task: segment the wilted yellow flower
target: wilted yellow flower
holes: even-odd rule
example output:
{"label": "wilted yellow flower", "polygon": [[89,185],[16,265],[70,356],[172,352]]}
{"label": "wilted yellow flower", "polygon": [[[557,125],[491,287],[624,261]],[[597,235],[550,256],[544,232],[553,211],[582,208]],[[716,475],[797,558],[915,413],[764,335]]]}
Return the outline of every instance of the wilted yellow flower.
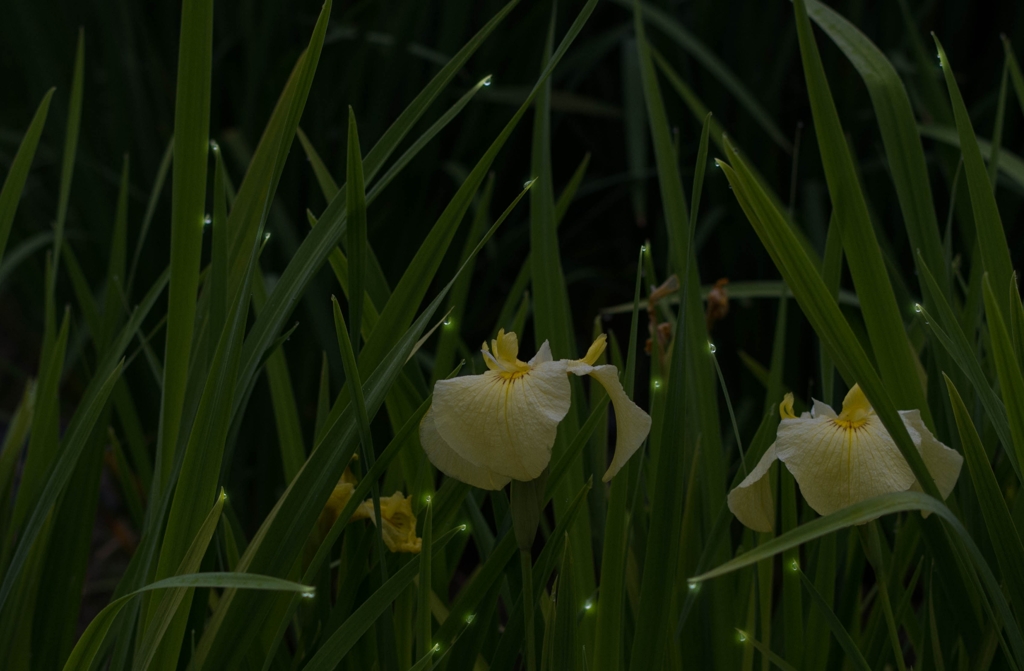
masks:
{"label": "wilted yellow flower", "polygon": [[[390,551],[417,553],[421,551],[422,539],[416,536],[417,521],[411,507],[412,497],[406,497],[400,492],[396,491],[394,495],[380,498],[383,541]],[[372,522],[376,523],[372,500],[367,500],[360,504],[356,514],[364,517]]]}
{"label": "wilted yellow flower", "polygon": [[526,363],[518,359],[518,341],[515,333],[501,331],[489,346],[483,343],[482,352],[488,372],[439,381],[435,384],[433,402],[420,424],[420,441],[432,463],[449,476],[483,489],[501,489],[511,480],[529,481],[538,477],[549,463],[558,425],[570,409],[571,391],[567,374],[590,375],[602,385],[609,395],[615,412],[617,431],[616,446],[612,461],[603,479],[609,481],[641,445],[650,429],[651,418],[627,397],[619,381],[617,369],[610,365],[594,365],[606,347],[605,335],[600,335],[582,360],[553,360],[548,342],[544,342],[537,354]]}
{"label": "wilted yellow flower", "polygon": [[[909,466],[858,385],[854,385],[844,399],[841,413],[837,415],[831,407],[815,399],[811,412],[796,417],[793,410],[793,395],[788,393],[780,406],[781,421],[776,440],[753,470],[728,496],[728,507],[742,523],[755,531],[768,532],[774,528],[775,508],[767,475],[773,462],[777,459],[783,462],[795,478],[806,501],[819,514],[826,515],[866,499],[887,493],[921,489]],[[962,456],[937,440],[922,421],[919,410],[899,411],[904,423],[943,497],[947,498],[957,481],[963,460]]]}
{"label": "wilted yellow flower", "polygon": [[[383,541],[390,551],[418,553],[421,549],[421,539],[416,537],[417,521],[411,507],[411,497],[406,497],[400,492],[396,492],[393,496],[380,498]],[[329,498],[321,518],[322,525],[326,534],[351,499],[357,480],[347,468]],[[372,499],[367,499],[358,505],[350,520],[354,521],[367,519],[376,524],[376,520]]]}

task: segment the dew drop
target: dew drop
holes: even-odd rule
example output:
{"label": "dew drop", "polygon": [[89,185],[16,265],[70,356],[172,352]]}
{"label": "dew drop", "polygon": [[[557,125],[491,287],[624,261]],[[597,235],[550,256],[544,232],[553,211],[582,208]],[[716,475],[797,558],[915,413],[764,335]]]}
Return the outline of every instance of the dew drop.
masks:
{"label": "dew drop", "polygon": [[482,80],[482,85],[486,87],[491,85],[492,79],[492,77],[493,76],[489,75]]}
{"label": "dew drop", "polygon": [[270,232],[266,232],[263,239],[265,243],[269,241],[271,237],[271,233]]}
{"label": "dew drop", "polygon": [[789,568],[793,571],[795,572],[799,570],[799,565],[796,559],[792,559],[790,563]]}
{"label": "dew drop", "polygon": [[716,346],[714,344],[709,342],[708,346],[710,353],[715,354],[717,350]]}
{"label": "dew drop", "polygon": [[916,303],[914,306],[914,309],[916,313],[922,313],[923,309],[921,305]]}
{"label": "dew drop", "polygon": [[465,616],[465,621],[467,624],[471,624],[474,620],[475,619],[475,615],[471,613]]}
{"label": "dew drop", "polygon": [[212,218],[210,214],[206,214],[203,221],[204,225],[204,226],[208,226],[212,224]]}

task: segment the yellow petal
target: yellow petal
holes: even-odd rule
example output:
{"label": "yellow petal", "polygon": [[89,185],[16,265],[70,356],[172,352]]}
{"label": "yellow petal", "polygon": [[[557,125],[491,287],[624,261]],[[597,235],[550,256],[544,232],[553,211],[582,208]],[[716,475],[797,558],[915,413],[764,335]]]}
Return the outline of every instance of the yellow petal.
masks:
{"label": "yellow petal", "polygon": [[[919,410],[914,410],[899,412],[921,454],[926,466],[943,498],[947,498],[954,487],[959,476],[963,460],[962,456],[936,439],[921,419]],[[912,490],[921,491],[920,485],[915,481]]]}
{"label": "yellow petal", "polygon": [[421,421],[419,429],[420,440],[426,454],[435,467],[447,475],[472,486],[483,489],[494,490],[502,489],[509,482],[510,478],[501,476],[493,472],[475,465],[459,456],[444,440],[437,431],[434,419],[434,409],[432,405]]}
{"label": "yellow petal", "polygon": [[783,419],[791,419],[796,417],[794,411],[794,397],[792,392],[785,394],[783,401],[779,404],[780,417]]}
{"label": "yellow petal", "polygon": [[[400,491],[391,496],[380,498],[382,529],[382,539],[391,552],[406,552],[417,553],[421,551],[422,540],[416,537],[416,518],[412,511],[411,504],[411,497],[407,498]],[[370,520],[376,524],[376,517],[374,513],[372,500],[368,500],[360,504],[360,510],[365,513]]]}
{"label": "yellow petal", "polygon": [[[612,479],[639,448],[648,435],[651,425],[651,417],[628,397],[619,381],[617,368],[611,365],[591,366],[583,360],[568,362],[568,371],[577,375],[589,375],[598,381],[609,395],[614,411],[616,426],[616,443],[612,461],[602,479],[606,483]],[[603,343],[603,338],[598,340]]]}
{"label": "yellow petal", "polygon": [[849,422],[854,423],[865,421],[870,417],[874,415],[874,411],[865,395],[858,384],[854,384],[845,397],[839,419]]}
{"label": "yellow petal", "polygon": [[588,365],[593,366],[604,352],[606,348],[606,336],[602,332],[595,340],[589,348],[585,356],[579,361]]}
{"label": "yellow petal", "polygon": [[844,411],[837,418],[785,419],[780,423],[776,443],[778,456],[794,475],[808,504],[822,516],[863,500],[886,493],[907,490],[914,481],[913,473],[879,419],[868,406],[866,414],[859,405],[850,406],[844,401]]}
{"label": "yellow petal", "polygon": [[775,509],[768,475],[771,465],[778,459],[774,442],[768,449],[755,467],[740,484],[729,493],[727,500],[730,511],[747,527],[760,532],[771,532],[774,528],[774,519]]}
{"label": "yellow petal", "polygon": [[548,464],[558,425],[570,408],[571,393],[564,361],[553,361],[539,364],[522,372],[509,373],[490,370],[481,375],[460,377],[436,382],[433,402],[434,424],[443,441],[462,458],[474,465],[512,479],[527,481],[537,478]]}

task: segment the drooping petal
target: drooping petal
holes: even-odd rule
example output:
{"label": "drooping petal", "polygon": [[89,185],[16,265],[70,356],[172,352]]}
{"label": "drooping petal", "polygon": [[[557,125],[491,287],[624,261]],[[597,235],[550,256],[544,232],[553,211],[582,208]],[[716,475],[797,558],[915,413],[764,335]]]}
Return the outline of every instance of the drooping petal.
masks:
{"label": "drooping petal", "polygon": [[509,374],[492,370],[476,376],[465,376],[436,382],[433,402],[434,424],[443,441],[466,461],[500,475],[522,481],[529,481],[537,478],[548,464],[558,425],[570,409],[571,393],[564,360],[537,364],[525,372]]}
{"label": "drooping petal", "polygon": [[[915,433],[920,436],[918,443],[919,449],[926,466],[943,498],[947,498],[954,487],[959,476],[963,461],[962,455],[937,440],[924,423],[920,415],[920,410],[899,411],[901,416],[913,438]],[[913,489],[920,491],[920,484],[915,480]]]}
{"label": "drooping petal", "polygon": [[730,511],[748,528],[761,532],[771,532],[774,528],[775,507],[768,476],[771,465],[778,459],[774,442],[768,449],[755,467],[740,484],[729,493],[727,500]]}
{"label": "drooping petal", "polygon": [[590,375],[602,385],[609,396],[615,413],[616,429],[616,442],[612,460],[602,479],[606,483],[611,480],[643,443],[649,432],[651,425],[651,417],[632,401],[626,394],[618,377],[617,367],[610,365],[591,366],[581,360],[568,362],[568,371],[577,375]]}
{"label": "drooping petal", "polygon": [[822,516],[863,500],[886,493],[907,490],[915,480],[912,471],[879,419],[872,413],[864,417],[858,413],[855,425],[843,418],[846,407],[838,419],[786,419],[781,422],[777,434],[777,453],[795,477],[808,504]]}
{"label": "drooping petal", "polygon": [[[380,498],[382,529],[382,537],[385,544],[391,552],[404,552],[417,553],[421,551],[422,540],[416,536],[416,518],[412,511],[411,504],[411,497],[406,497],[400,492],[396,492],[392,496]],[[372,499],[359,504],[360,511],[376,525],[376,516],[374,512]]]}
{"label": "drooping petal", "polygon": [[490,490],[502,489],[511,479],[475,465],[463,458],[450,447],[439,434],[435,425],[433,405],[431,406],[421,421],[419,429],[420,441],[431,463],[448,476],[475,487]]}

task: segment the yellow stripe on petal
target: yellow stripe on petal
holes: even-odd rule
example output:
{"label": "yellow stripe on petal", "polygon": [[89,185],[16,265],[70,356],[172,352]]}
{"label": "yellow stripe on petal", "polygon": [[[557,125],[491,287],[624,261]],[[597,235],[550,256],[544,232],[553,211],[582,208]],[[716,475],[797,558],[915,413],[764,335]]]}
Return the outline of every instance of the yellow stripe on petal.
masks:
{"label": "yellow stripe on petal", "polygon": [[571,394],[564,361],[551,361],[531,367],[525,363],[526,371],[513,374],[491,370],[483,374],[438,381],[435,386],[433,404],[434,424],[439,435],[448,446],[461,457],[472,464],[503,476],[522,481],[530,481],[539,476],[549,463],[558,425],[570,408]]}
{"label": "yellow stripe on petal", "polygon": [[432,405],[421,421],[419,429],[420,440],[425,452],[432,464],[446,475],[477,488],[489,490],[499,490],[509,483],[510,479],[471,463],[460,456],[447,444],[437,431],[434,419],[434,409]]}
{"label": "yellow stripe on petal", "polygon": [[727,501],[730,511],[746,526],[755,531],[768,533],[774,530],[775,508],[768,475],[772,464],[777,460],[776,446],[773,442],[755,467],[740,484],[728,494]]}
{"label": "yellow stripe on petal", "polygon": [[777,453],[795,477],[808,504],[821,515],[826,515],[863,500],[882,494],[907,490],[915,480],[912,471],[879,419],[874,413],[852,419],[844,417],[845,411],[836,418],[790,419],[781,421],[777,436]]}

